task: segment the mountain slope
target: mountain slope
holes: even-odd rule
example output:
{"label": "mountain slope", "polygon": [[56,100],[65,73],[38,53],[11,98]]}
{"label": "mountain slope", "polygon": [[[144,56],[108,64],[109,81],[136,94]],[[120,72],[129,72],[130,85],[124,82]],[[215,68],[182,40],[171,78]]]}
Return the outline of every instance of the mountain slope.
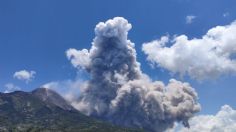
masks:
{"label": "mountain slope", "polygon": [[46,103],[53,104],[65,110],[75,110],[66,100],[57,93],[55,91],[45,88],[40,88],[33,90],[32,93],[35,97],[37,97],[41,100]]}
{"label": "mountain slope", "polygon": [[37,89],[32,92],[26,92],[18,91],[11,93],[5,94],[0,92],[0,131],[7,132],[11,131],[16,132],[39,132],[37,131],[44,132],[104,132],[135,132],[139,130],[124,128],[120,127],[91,118],[84,115],[77,111],[64,100],[61,96],[56,93],[52,91],[48,91],[45,89]]}

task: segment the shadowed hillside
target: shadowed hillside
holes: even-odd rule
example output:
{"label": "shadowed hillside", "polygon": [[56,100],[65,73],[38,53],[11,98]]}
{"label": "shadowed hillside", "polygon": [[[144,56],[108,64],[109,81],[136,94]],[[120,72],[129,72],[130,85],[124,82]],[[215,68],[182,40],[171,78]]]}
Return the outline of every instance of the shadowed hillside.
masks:
{"label": "shadowed hillside", "polygon": [[40,88],[35,90],[32,92],[26,92],[18,91],[10,93],[4,94],[6,93],[0,93],[0,132],[7,132],[11,131],[16,132],[39,132],[37,131],[44,132],[95,132],[93,131],[100,132],[138,132],[139,130],[124,128],[120,127],[91,118],[86,116],[82,114],[76,110],[70,105],[59,95],[55,92],[47,89]]}

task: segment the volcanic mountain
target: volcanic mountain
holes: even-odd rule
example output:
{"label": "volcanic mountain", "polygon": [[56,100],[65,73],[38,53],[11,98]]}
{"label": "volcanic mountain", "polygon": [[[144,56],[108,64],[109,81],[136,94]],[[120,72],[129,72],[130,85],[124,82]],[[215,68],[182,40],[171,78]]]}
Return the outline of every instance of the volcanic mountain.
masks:
{"label": "volcanic mountain", "polygon": [[0,93],[0,131],[3,132],[64,132],[123,132],[133,132],[142,131],[136,129],[126,128],[118,126],[102,121],[92,118],[82,114],[71,106],[66,100],[54,91],[44,88],[38,88],[31,92],[16,91],[11,93]]}

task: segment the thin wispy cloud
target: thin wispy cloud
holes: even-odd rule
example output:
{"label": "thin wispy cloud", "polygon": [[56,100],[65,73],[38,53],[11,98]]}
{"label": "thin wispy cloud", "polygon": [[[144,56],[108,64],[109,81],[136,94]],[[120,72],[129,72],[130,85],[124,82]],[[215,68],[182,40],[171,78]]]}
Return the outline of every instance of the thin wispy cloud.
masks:
{"label": "thin wispy cloud", "polygon": [[223,17],[227,17],[231,15],[230,14],[229,12],[225,12],[224,14],[223,12]]}
{"label": "thin wispy cloud", "polygon": [[21,88],[17,86],[12,83],[7,83],[6,85],[5,83],[5,88],[6,88],[4,92],[4,93],[8,93],[16,91],[21,90]]}
{"label": "thin wispy cloud", "polygon": [[193,15],[188,15],[188,17],[187,15],[185,19],[186,23],[186,24],[190,24],[194,22],[194,21],[197,17]]}

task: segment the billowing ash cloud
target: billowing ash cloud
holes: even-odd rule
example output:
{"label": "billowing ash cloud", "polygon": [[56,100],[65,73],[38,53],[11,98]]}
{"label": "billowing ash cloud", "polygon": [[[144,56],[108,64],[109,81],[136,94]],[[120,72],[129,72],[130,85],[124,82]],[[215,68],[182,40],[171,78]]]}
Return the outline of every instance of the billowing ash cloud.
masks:
{"label": "billowing ash cloud", "polygon": [[82,89],[81,87],[79,101],[74,105],[77,109],[86,114],[94,117],[110,121],[116,124],[127,126],[144,128],[144,129],[157,132],[166,130],[168,128],[173,127],[174,122],[181,122],[188,128],[188,121],[194,114],[200,110],[200,106],[197,102],[197,94],[194,90],[188,83],[184,83],[171,79],[168,85],[165,86],[161,81],[153,81],[140,70],[140,65],[136,59],[136,52],[134,48],[134,43],[127,39],[128,32],[131,28],[131,26],[125,18],[117,17],[104,23],[102,22],[96,26],[95,31],[96,36],[93,40],[91,49],[88,50],[84,49],[82,50],[70,49],[66,52],[68,58],[74,66],[80,69],[83,68],[90,74],[90,79]]}
{"label": "billowing ash cloud", "polygon": [[236,110],[229,106],[230,105],[225,105],[223,106],[222,106],[220,111],[215,115],[201,115],[193,117],[189,122],[190,122],[191,128],[189,129],[187,129],[183,127],[177,128],[177,125],[175,130],[172,131],[190,132],[198,132],[199,130],[203,132],[235,132],[236,130]]}
{"label": "billowing ash cloud", "polygon": [[[186,35],[182,35],[174,37],[171,41],[168,36],[164,36],[160,39],[148,43],[144,43],[142,48],[144,53],[148,55],[147,60],[174,73],[179,73],[181,76],[186,74],[193,78],[198,80],[209,79],[215,78],[221,75],[228,74],[236,74],[236,61],[235,57],[236,51],[236,22],[234,22],[229,25],[223,26],[217,26],[209,30],[208,30],[207,34],[198,39],[197,38],[189,39]],[[169,47],[165,44],[173,44]]]}

